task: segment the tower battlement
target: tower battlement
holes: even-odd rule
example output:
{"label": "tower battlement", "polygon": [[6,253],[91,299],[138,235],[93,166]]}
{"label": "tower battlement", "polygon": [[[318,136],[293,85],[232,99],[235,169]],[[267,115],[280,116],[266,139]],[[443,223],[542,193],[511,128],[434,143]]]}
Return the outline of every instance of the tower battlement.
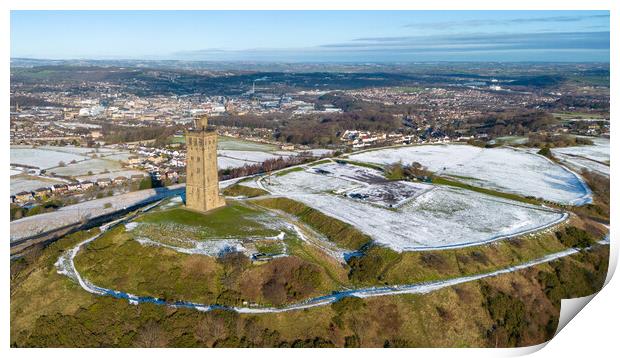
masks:
{"label": "tower battlement", "polygon": [[208,130],[208,124],[206,116],[196,120],[195,130],[186,131],[186,145],[187,149],[186,160],[187,164],[186,197],[186,207],[193,210],[204,212],[226,205],[223,197],[219,193],[218,173],[217,162],[217,132]]}

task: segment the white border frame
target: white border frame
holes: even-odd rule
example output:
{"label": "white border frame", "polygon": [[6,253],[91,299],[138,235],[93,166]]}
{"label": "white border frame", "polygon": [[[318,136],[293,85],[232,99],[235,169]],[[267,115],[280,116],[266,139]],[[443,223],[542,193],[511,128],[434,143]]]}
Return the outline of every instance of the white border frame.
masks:
{"label": "white border frame", "polygon": [[[443,10],[610,10],[610,64],[617,64],[618,1],[606,0],[566,0],[562,1],[540,0],[469,1],[449,0],[417,1],[377,0],[373,1],[363,0],[354,1],[336,0],[264,0],[260,1],[242,0],[231,0],[206,3],[188,0],[92,0],[88,1],[68,0],[47,1],[43,0],[8,0],[1,3],[1,50],[5,64],[2,70],[3,91],[0,102],[3,113],[5,133],[1,139],[3,148],[9,148],[9,119],[10,57],[10,10],[79,10],[196,10],[200,9],[225,10]],[[563,355],[589,357],[597,355],[606,356],[617,349],[617,322],[613,319],[619,317],[618,304],[620,297],[620,285],[617,279],[611,281],[603,291],[553,339],[537,354],[547,357],[555,357]],[[2,298],[3,316],[2,335],[5,339],[1,348],[14,355],[25,355],[82,356],[86,354],[95,357],[121,353],[138,354],[142,353],[157,357],[172,354],[169,349],[142,351],[114,351],[89,349],[87,353],[80,349],[58,349],[41,351],[37,349],[9,349],[10,304],[9,275],[9,247],[8,242],[3,247],[5,261],[0,274],[6,290]],[[414,351],[398,349],[389,351],[391,355],[406,356],[410,355],[475,357],[523,355],[539,350],[544,345],[514,349],[419,349]],[[291,354],[290,350],[272,349],[242,351],[238,349],[220,350],[183,350],[174,352],[186,355],[222,355],[287,356]],[[618,85],[618,70],[611,69],[611,103],[610,116],[615,117],[618,98],[613,96]],[[364,356],[379,353],[368,349],[358,349],[353,352],[341,349],[331,350],[324,349],[318,354],[332,356],[352,353]],[[612,230],[611,237],[612,256],[617,257],[618,248],[615,244],[620,237]],[[315,356],[318,352],[313,350],[298,350],[293,354],[305,357]],[[4,197],[8,197],[9,187],[9,177],[4,174],[2,190]],[[4,150],[0,153],[5,169],[9,163],[9,151]],[[619,198],[612,181],[611,201],[620,204]],[[9,224],[7,219],[2,226],[6,241],[9,237]],[[9,218],[8,205],[4,204],[0,217]],[[618,210],[612,210],[611,220],[615,225],[618,221]],[[611,178],[619,177],[617,167],[611,166]],[[612,143],[616,143],[617,135],[612,130]]]}

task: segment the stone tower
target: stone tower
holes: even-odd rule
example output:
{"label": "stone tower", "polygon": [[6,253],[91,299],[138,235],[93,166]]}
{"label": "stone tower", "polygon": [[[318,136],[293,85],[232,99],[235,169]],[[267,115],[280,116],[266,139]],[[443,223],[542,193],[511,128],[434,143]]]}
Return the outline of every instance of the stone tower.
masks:
{"label": "stone tower", "polygon": [[187,165],[186,169],[187,173],[186,188],[186,207],[193,210],[204,212],[226,205],[224,198],[219,194],[217,160],[217,135],[215,131],[209,131],[207,125],[207,118],[203,117],[196,120],[195,129],[186,131],[186,142],[187,152],[186,159]]}

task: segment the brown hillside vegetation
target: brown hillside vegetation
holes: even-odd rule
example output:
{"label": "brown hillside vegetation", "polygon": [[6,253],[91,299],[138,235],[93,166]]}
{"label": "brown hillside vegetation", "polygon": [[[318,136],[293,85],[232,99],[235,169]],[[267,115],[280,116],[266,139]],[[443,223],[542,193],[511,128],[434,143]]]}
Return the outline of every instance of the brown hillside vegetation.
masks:
{"label": "brown hillside vegetation", "polygon": [[[57,241],[33,257],[12,261],[11,298],[11,345],[37,347],[102,347],[161,346],[220,347],[224,346],[259,347],[322,347],[326,346],[399,347],[437,347],[522,346],[540,343],[550,338],[557,324],[560,298],[586,295],[599,290],[606,274],[608,247],[598,246],[589,251],[513,273],[447,288],[424,295],[403,295],[378,297],[366,299],[346,298],[331,305],[302,310],[274,314],[250,315],[224,311],[201,312],[188,309],[177,309],[149,304],[132,305],[125,301],[109,297],[98,297],[83,291],[77,284],[58,274],[53,264],[60,253],[89,235],[84,234]],[[281,267],[258,266],[265,274],[259,292],[275,301],[283,301],[312,289],[317,282],[312,278],[318,268],[291,257]],[[243,258],[230,257],[212,265],[222,265],[227,277],[236,282],[238,271],[227,264],[244,265]],[[186,264],[196,268],[191,271],[194,275],[211,272],[211,264],[204,264],[192,256]],[[300,278],[299,285],[284,285],[279,277]],[[425,256],[421,260],[429,265],[441,265],[441,259]],[[241,286],[251,286],[252,278],[248,277]]]}

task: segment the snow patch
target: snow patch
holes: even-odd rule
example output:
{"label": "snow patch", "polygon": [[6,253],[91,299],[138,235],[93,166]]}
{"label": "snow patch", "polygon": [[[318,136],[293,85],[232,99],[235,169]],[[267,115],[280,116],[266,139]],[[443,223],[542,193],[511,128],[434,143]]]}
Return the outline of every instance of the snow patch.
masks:
{"label": "snow patch", "polygon": [[564,204],[583,205],[591,200],[589,192],[579,177],[573,173],[541,156],[512,148],[482,148],[466,145],[449,144],[451,145],[423,145],[373,150],[351,155],[350,158],[357,161],[381,164],[390,164],[401,161],[406,164],[418,162],[440,175],[452,175],[469,184],[526,196],[541,197],[551,201]]}

